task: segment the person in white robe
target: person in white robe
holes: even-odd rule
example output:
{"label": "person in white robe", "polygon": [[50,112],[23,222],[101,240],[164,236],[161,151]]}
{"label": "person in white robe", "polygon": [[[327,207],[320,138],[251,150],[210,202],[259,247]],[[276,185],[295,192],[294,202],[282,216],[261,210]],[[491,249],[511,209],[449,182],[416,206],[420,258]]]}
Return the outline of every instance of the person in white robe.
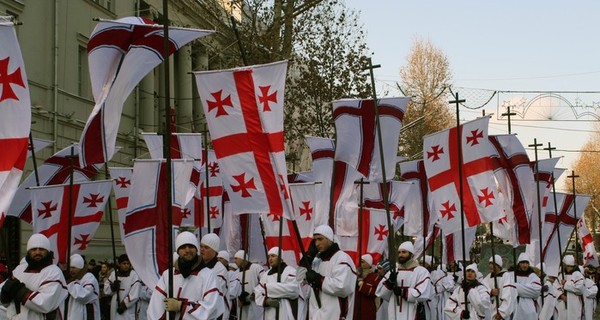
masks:
{"label": "person in white robe", "polygon": [[584,270],[584,275],[585,279],[584,286],[585,287],[584,294],[584,316],[585,320],[592,320],[595,312],[596,306],[596,296],[598,292],[598,288],[596,284],[593,279],[594,273],[592,267],[588,265]]}
{"label": "person in white robe", "polygon": [[492,315],[494,320],[498,320],[509,319],[514,311],[516,305],[517,295],[516,288],[514,285],[514,274],[503,269],[503,261],[501,255],[495,255],[490,257],[488,265],[490,272],[483,280],[482,283],[490,289],[490,294],[492,305]]}
{"label": "person in white robe", "polygon": [[515,270],[516,278],[515,286],[517,290],[517,304],[514,313],[513,319],[532,320],[537,320],[539,311],[541,309],[537,302],[542,292],[542,286],[540,278],[535,273],[533,269],[530,265],[530,259],[527,253],[521,253],[518,258],[518,263]]}
{"label": "person in white robe", "polygon": [[229,280],[228,271],[223,264],[219,262],[218,257],[219,248],[221,240],[215,233],[207,233],[202,238],[200,242],[200,256],[204,265],[213,271],[217,277],[217,281],[225,309],[223,316],[224,320],[229,318],[228,284]]}
{"label": "person in white robe", "polygon": [[[556,277],[548,275],[542,272],[542,264],[538,264],[534,269],[536,273],[541,280],[543,284],[542,289],[542,295],[538,299],[538,303],[541,307],[538,319],[541,320],[550,320],[554,315],[556,311],[556,306],[558,298],[562,291],[558,292],[558,281],[556,281]],[[543,264],[543,269],[546,270],[545,264]]]}
{"label": "person in white robe", "polygon": [[111,319],[116,320],[135,320],[137,312],[137,304],[139,297],[142,283],[137,273],[133,270],[127,254],[123,254],[118,257],[118,270],[113,271],[104,284],[104,293],[111,296]]}
{"label": "person in white robe", "polygon": [[237,311],[237,306],[236,301],[241,292],[241,283],[237,276],[237,273],[234,268],[229,267],[232,266],[237,266],[233,263],[229,264],[230,256],[228,252],[224,250],[218,252],[217,258],[227,271],[227,296],[224,295],[225,300],[224,301],[226,310],[224,314],[223,319],[229,319],[229,316],[233,311],[234,315]]}
{"label": "person in white robe", "polygon": [[[471,264],[466,267],[466,277],[458,287],[454,291],[446,303],[445,309],[445,313],[448,319],[454,320],[459,319],[472,319],[491,320],[491,301],[489,292],[489,288],[477,280],[478,269],[476,264]],[[465,304],[465,295],[467,299]]]}
{"label": "person in white robe", "polygon": [[68,310],[67,314],[69,320],[100,320],[99,284],[94,275],[88,271],[83,257],[79,254],[75,254],[70,257],[70,277],[67,287],[69,293],[68,302]]}
{"label": "person in white robe", "polygon": [[264,271],[263,267],[256,263],[252,263],[246,259],[244,250],[238,250],[234,256],[234,261],[238,268],[237,273],[238,279],[242,285],[242,289],[237,301],[238,313],[238,320],[245,320],[260,319],[262,312],[262,307],[256,304],[254,294],[253,296],[254,289],[258,284],[260,278]]}

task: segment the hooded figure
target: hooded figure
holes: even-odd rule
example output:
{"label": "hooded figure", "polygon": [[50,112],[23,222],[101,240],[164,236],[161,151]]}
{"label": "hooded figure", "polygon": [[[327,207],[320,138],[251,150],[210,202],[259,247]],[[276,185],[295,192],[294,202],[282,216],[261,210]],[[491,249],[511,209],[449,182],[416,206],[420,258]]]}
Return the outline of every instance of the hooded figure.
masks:
{"label": "hooded figure", "polygon": [[514,274],[506,271],[503,267],[503,261],[500,255],[496,255],[490,257],[488,265],[490,272],[483,280],[482,283],[488,287],[491,298],[492,306],[492,314],[498,316],[495,318],[504,319],[509,319],[515,309],[517,298],[517,293],[514,284]]}
{"label": "hooded figure", "polygon": [[534,320],[538,319],[538,315],[541,310],[536,301],[542,292],[542,286],[540,278],[535,273],[533,269],[530,265],[530,259],[527,253],[521,253],[518,258],[518,263],[515,269],[516,279],[515,286],[518,294],[517,303],[514,313],[513,319]]}
{"label": "hooded figure", "polygon": [[[477,280],[478,269],[476,264],[471,264],[466,267],[466,279],[463,280],[460,286],[456,288],[446,304],[445,309],[446,316],[450,319],[482,319],[491,320],[491,302],[488,288]],[[465,294],[468,301],[468,307],[465,309]]]}

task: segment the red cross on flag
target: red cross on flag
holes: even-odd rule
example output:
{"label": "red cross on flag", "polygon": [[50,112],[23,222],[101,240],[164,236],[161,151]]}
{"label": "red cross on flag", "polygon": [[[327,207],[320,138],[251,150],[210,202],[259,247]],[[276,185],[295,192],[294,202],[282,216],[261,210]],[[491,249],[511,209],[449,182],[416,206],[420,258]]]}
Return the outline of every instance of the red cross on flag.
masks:
{"label": "red cross on flag", "polygon": [[[73,178],[74,182],[79,182],[90,181],[93,176],[98,172],[99,165],[92,165],[85,167],[81,165],[78,157],[79,151],[79,144],[74,144],[63,149],[44,161],[38,168],[39,185],[42,186],[63,184],[69,182],[71,170],[70,166],[71,162],[69,158],[72,151],[75,157],[73,160]],[[28,188],[37,186],[36,176],[34,171],[20,185],[8,212],[8,215],[19,217],[30,224],[32,220],[31,203],[31,192]]]}
{"label": "red cross on flag", "polygon": [[[159,160],[137,160],[134,165],[133,174],[133,179],[129,195],[127,211],[125,216],[123,241],[131,263],[142,280],[148,287],[154,287],[163,271],[168,268],[168,260],[172,253],[174,248],[168,248],[168,232],[175,232],[168,225],[166,199],[166,162]],[[192,162],[184,160],[172,160],[172,186],[173,226],[179,226],[181,222],[181,213],[183,200],[188,192],[190,187],[189,182],[192,169]]]}
{"label": "red cross on flag", "polygon": [[227,70],[200,72],[195,73],[198,88],[216,156],[222,171],[221,176],[230,196],[232,208],[235,213],[269,213],[290,218],[292,217],[284,149],[283,112],[284,89],[287,65],[287,61]]}
{"label": "red cross on flag", "polygon": [[[33,149],[35,153],[36,153],[54,144],[54,143],[55,142],[42,139],[33,138]],[[27,158],[31,157],[31,149],[32,147],[30,142],[29,146],[29,150],[27,154]]]}
{"label": "red cross on flag", "polygon": [[[74,184],[71,193],[69,185],[64,185],[37,187],[31,189],[33,217],[33,232],[43,234],[48,237],[55,255],[55,262],[65,263],[68,259],[67,250],[70,243],[71,249],[71,254],[81,253],[87,248],[99,225],[104,212],[104,208],[110,196],[112,181],[108,180],[87,182]],[[68,238],[69,226],[68,222],[70,209],[72,213],[71,226],[71,239]],[[68,206],[71,200],[71,208]]]}
{"label": "red cross on flag", "polygon": [[506,219],[501,220],[502,224],[495,220],[495,235],[507,240],[516,247],[521,245],[530,243],[531,233],[531,218],[534,213],[533,209],[537,191],[533,171],[530,165],[530,161],[525,149],[516,135],[501,135],[489,136],[489,140],[494,148],[494,156],[496,167],[495,174],[498,181],[505,205],[504,210]]}
{"label": "red cross on flag", "polygon": [[305,140],[311,152],[312,168],[306,181],[319,182],[316,186],[316,208],[314,218],[314,226],[329,224],[329,216],[331,185],[331,178],[333,170],[333,161],[335,150],[335,143],[332,139],[317,137],[305,136]]}
{"label": "red cross on flag", "polygon": [[447,265],[453,262],[457,261],[470,260],[470,250],[476,235],[477,227],[470,227],[465,229],[465,252],[467,256],[464,260],[463,255],[462,236],[460,232],[458,232],[447,234],[442,231],[442,244],[443,248],[442,255],[442,263]]}
{"label": "red cross on flag", "polygon": [[[585,216],[586,215],[582,215],[578,223],[578,235],[580,239],[583,250],[584,265],[590,265],[595,267],[599,267],[597,252],[594,245],[594,240],[592,235],[587,227]],[[585,212],[582,210],[580,211],[578,207],[578,211]]]}
{"label": "red cross on flag", "polygon": [[403,209],[405,213],[405,222],[404,233],[413,236],[422,237],[430,233],[436,217],[432,217],[429,208],[429,189],[423,160],[414,160],[416,161],[401,162],[400,165],[401,176],[403,180],[413,182],[410,192],[411,196],[407,197]]}
{"label": "red cross on flag", "polygon": [[110,175],[113,180],[113,187],[118,215],[119,228],[120,232],[121,239],[124,239],[124,234],[123,225],[125,221],[125,217],[127,210],[129,195],[133,178],[133,167],[111,167],[109,169]]}
{"label": "red cross on flag", "polygon": [[[115,21],[111,20],[101,20],[96,26],[89,39],[87,48],[92,90],[96,104],[89,117],[81,137],[82,152],[80,156],[84,164],[104,163],[111,159],[114,154],[117,135],[124,102],[135,87],[147,73],[163,62],[163,26],[147,19],[136,17],[127,17]],[[213,33],[214,31],[169,27],[169,33],[170,43],[169,54],[173,53],[188,43],[196,39]]]}
{"label": "red cross on flag", "polygon": [[[283,260],[290,265],[297,266],[297,263],[301,257],[301,252],[297,234],[294,228],[292,220],[271,215],[261,214],[261,218],[263,222],[265,233],[265,245],[268,250],[273,247],[279,246],[279,228],[280,226],[279,219],[283,219],[281,248],[282,252]],[[308,248],[309,243],[312,239],[312,235],[302,238],[304,248]]]}
{"label": "red cross on flag", "polygon": [[[316,225],[315,220],[317,214],[316,201],[317,196],[316,192],[318,184],[312,183],[291,183],[290,188],[294,213],[294,218],[297,224],[300,234],[304,238],[312,238],[312,234]],[[308,248],[309,243],[305,243],[305,248]]]}
{"label": "red cross on flag", "polygon": [[[465,228],[470,227],[500,219],[503,215],[503,205],[500,200],[494,174],[494,168],[491,156],[493,151],[487,136],[489,117],[483,117],[452,128],[424,137],[424,160],[425,168],[431,193],[431,211],[437,215],[441,228],[448,234],[461,230],[461,214],[464,213],[465,219]],[[459,148],[456,130],[460,130],[460,140],[462,151],[462,163],[459,163]],[[459,191],[462,185],[464,199],[460,199]],[[462,168],[462,176],[459,176],[459,167]]]}
{"label": "red cross on flag", "polygon": [[[359,235],[353,236],[338,236],[340,248],[350,255],[356,265],[358,265],[359,259],[359,253],[362,255],[368,253],[373,257],[374,264],[378,262],[383,255],[387,254],[388,250],[388,245],[387,238],[389,234],[389,230],[387,226],[387,220],[385,216],[385,210],[373,209],[362,209],[362,219],[360,226],[360,240]],[[355,218],[358,219],[358,213]],[[359,251],[359,243],[361,247]]]}
{"label": "red cross on flag", "polygon": [[10,17],[0,17],[0,56],[0,149],[2,153],[0,160],[0,226],[1,226],[17,190],[23,171],[28,151],[28,140],[31,124],[31,103],[27,78],[19,44],[15,33],[14,24],[10,21]]}
{"label": "red cross on flag", "polygon": [[[549,195],[551,194],[553,184],[566,169],[555,168],[560,158],[551,158],[547,159],[538,160],[536,169],[535,161],[530,163],[534,174],[534,179],[539,186],[540,193],[539,198],[534,201],[533,211],[534,213],[531,218],[531,226],[530,230],[531,234],[531,239],[530,244],[534,247],[538,248],[535,254],[533,252],[529,252],[530,258],[539,257],[539,242],[540,237],[539,232],[539,228],[538,205],[541,204],[540,212],[545,213],[547,207]],[[537,193],[537,184],[535,187]]]}
{"label": "red cross on flag", "polygon": [[[344,99],[333,102],[333,116],[336,128],[336,141],[335,160],[344,162],[358,171],[368,181],[382,182],[383,180],[375,113],[374,103],[372,99],[368,100]],[[404,115],[409,98],[401,98],[388,98],[378,99],[378,106],[386,170],[386,181],[394,178],[399,136]]]}
{"label": "red cross on flag", "polygon": [[[404,223],[406,203],[410,196],[416,196],[413,182],[395,181],[388,181],[386,188],[388,195],[389,208],[395,230],[399,230]],[[383,197],[383,183],[370,183],[363,186],[363,202],[365,207],[369,209],[374,209],[385,210],[385,205]]]}

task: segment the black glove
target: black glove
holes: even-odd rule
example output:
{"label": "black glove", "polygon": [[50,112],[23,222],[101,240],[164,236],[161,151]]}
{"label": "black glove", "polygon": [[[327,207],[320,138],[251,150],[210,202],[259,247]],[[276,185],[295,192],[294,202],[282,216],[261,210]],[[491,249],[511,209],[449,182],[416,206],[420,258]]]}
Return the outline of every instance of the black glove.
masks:
{"label": "black glove", "polygon": [[461,319],[470,319],[470,312],[467,310],[463,310],[465,311],[462,311],[461,315]]}
{"label": "black glove", "polygon": [[306,253],[304,254],[300,260],[298,265],[299,265],[308,269],[310,269],[313,261],[317,254],[318,254],[318,250],[316,247],[315,240],[312,240],[308,248]]}
{"label": "black glove", "polygon": [[123,314],[127,309],[127,308],[124,302],[120,302],[118,308],[117,306],[117,310],[116,310],[118,314]]}
{"label": "black glove", "polygon": [[250,294],[248,292],[244,291],[240,294],[239,299],[243,306],[244,305],[250,305],[250,300],[249,298]]}
{"label": "black glove", "polygon": [[405,297],[405,293],[406,289],[405,288],[396,286],[396,287],[393,288],[394,295],[404,298]]}
{"label": "black glove", "polygon": [[322,285],[322,280],[323,276],[319,273],[311,269],[307,271],[306,276],[306,280],[312,288],[320,289]]}
{"label": "black glove", "polygon": [[2,288],[1,295],[0,293],[0,298],[1,302],[6,304],[11,302],[17,295],[19,291],[23,288],[25,288],[25,285],[17,279],[12,277],[8,279],[7,279]]}
{"label": "black glove", "polygon": [[119,291],[120,287],[120,279],[119,281],[118,279],[114,281],[110,286],[112,292],[116,292]]}
{"label": "black glove", "polygon": [[542,293],[547,292],[549,289],[548,285],[544,285],[542,288]]}
{"label": "black glove", "polygon": [[396,286],[397,282],[397,275],[398,275],[397,271],[393,270],[389,272],[391,273],[390,274],[388,278],[384,283],[384,284],[389,290],[393,290]]}

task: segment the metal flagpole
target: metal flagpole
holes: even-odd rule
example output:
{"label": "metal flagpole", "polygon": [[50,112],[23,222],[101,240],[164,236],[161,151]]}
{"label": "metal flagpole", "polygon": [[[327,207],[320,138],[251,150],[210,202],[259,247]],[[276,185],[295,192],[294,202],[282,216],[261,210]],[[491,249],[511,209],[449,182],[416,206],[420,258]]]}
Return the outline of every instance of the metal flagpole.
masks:
{"label": "metal flagpole", "polygon": [[30,148],[32,161],[33,161],[34,174],[36,182],[36,186],[40,186],[39,175],[38,173],[37,162],[35,155],[35,148],[31,131],[30,130],[29,136]]}
{"label": "metal flagpole", "polygon": [[[463,178],[462,165],[463,161],[462,148],[462,129],[460,125],[460,116],[459,109],[460,103],[463,103],[467,100],[459,99],[459,95],[457,91],[453,101],[448,102],[455,105],[456,109],[456,124],[458,155],[458,175],[460,180],[459,185],[459,198],[461,210],[460,214],[461,218],[461,229],[463,264],[463,278],[466,282],[466,270],[467,262],[466,258],[465,231],[465,221],[463,203],[463,195],[464,193],[462,180]],[[464,290],[465,310],[468,310],[468,303],[467,294],[466,290]]]}
{"label": "metal flagpole", "polygon": [[[204,216],[207,221],[207,226],[208,234],[212,232],[209,212],[210,210],[210,194],[209,190],[210,190],[209,179],[208,144],[208,130],[206,123],[203,131],[204,149],[205,174],[205,179],[206,199],[205,210],[199,214]],[[200,193],[202,196],[202,187]]]}
{"label": "metal flagpole", "polygon": [[[72,231],[73,207],[73,195],[74,173],[74,161],[75,157],[74,152],[74,146],[72,143],[70,151],[70,155],[68,156],[70,163],[69,183],[68,204],[67,233],[67,240],[66,265],[66,272],[68,273],[70,269],[71,242]],[[65,319],[68,319],[68,304],[69,298],[65,302]]]}
{"label": "metal flagpole", "polygon": [[[510,111],[510,106],[507,107],[507,112],[500,115],[505,116],[506,116],[508,121],[508,133],[511,134],[511,124],[512,124],[511,120],[511,116],[516,115],[516,113]],[[516,266],[518,264],[516,252],[516,249],[513,244],[512,253],[513,261]],[[513,272],[513,276],[515,283],[517,279],[517,277],[516,272]],[[492,235],[492,241],[493,239],[493,233]],[[493,249],[493,244],[492,246],[492,251]],[[491,222],[490,225],[492,225]],[[541,234],[540,237],[541,239]]]}
{"label": "metal flagpole", "polygon": [[[540,175],[539,174],[538,151],[538,147],[543,146],[543,144],[538,144],[536,138],[534,138],[534,143],[528,146],[534,148],[535,162],[535,175],[537,195],[538,207],[537,205],[538,223],[539,247],[539,254],[540,266],[542,267],[541,271],[543,272],[543,253],[542,232],[542,210],[541,212],[542,205],[540,197],[541,192],[540,189],[539,179]],[[544,302],[544,298],[542,294],[541,297],[542,303]],[[514,265],[518,266],[518,262],[516,260]],[[516,272],[515,277],[516,279]]]}
{"label": "metal flagpole", "polygon": [[[567,178],[570,178],[572,182],[573,205],[573,207],[574,217],[575,221],[578,221],[577,215],[576,200],[576,196],[575,179],[579,177],[579,175],[575,175],[575,171],[574,173],[573,169],[571,175],[567,176]],[[575,260],[577,264],[578,266],[579,264],[578,262],[579,258],[579,240],[578,227],[578,223],[576,223],[574,231],[575,235]]]}
{"label": "metal flagpole", "polygon": [[[555,220],[558,224],[559,218],[558,208],[556,196],[555,183],[554,171],[553,169],[551,173],[552,185],[552,192],[554,205],[554,209],[556,220]],[[560,260],[562,263],[563,254],[561,246],[561,237],[560,228],[555,229],[557,230],[557,235],[558,247]],[[555,147],[551,147],[551,143],[549,141],[548,143],[548,147],[543,149],[548,151],[549,153],[549,158],[552,158],[552,150],[553,150],[557,149]],[[564,272],[563,268],[560,268],[563,278],[564,280]],[[540,234],[540,238],[541,240],[541,236]]]}
{"label": "metal flagpole", "polygon": [[[283,216],[283,215],[279,217],[279,223],[278,244],[278,251],[277,253],[278,255],[277,260],[278,258],[277,275],[277,283],[281,283],[281,274],[283,270],[281,270],[282,256],[282,233],[284,217]],[[276,320],[280,320],[280,308],[279,303],[276,307]],[[267,264],[269,257],[267,253],[267,255]],[[266,251],[266,247],[265,245],[265,249]]]}
{"label": "metal flagpole", "polygon": [[[111,238],[111,245],[112,249],[113,263],[117,262],[116,251],[116,246],[115,241],[114,228],[112,212],[112,202],[109,198],[108,205],[108,212],[110,228]],[[108,169],[108,163],[104,163],[105,171],[105,177],[106,179],[110,179],[110,177]],[[120,302],[120,297],[119,290],[117,290],[115,294],[116,294],[116,300]],[[117,270],[115,270],[115,281],[119,280],[118,279]]]}

